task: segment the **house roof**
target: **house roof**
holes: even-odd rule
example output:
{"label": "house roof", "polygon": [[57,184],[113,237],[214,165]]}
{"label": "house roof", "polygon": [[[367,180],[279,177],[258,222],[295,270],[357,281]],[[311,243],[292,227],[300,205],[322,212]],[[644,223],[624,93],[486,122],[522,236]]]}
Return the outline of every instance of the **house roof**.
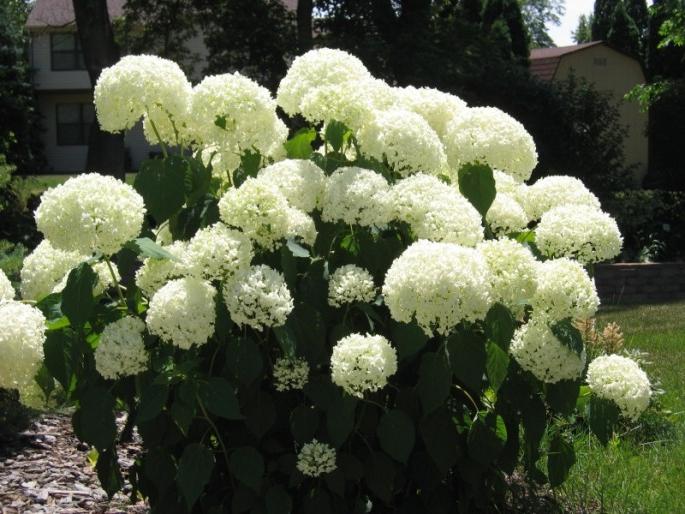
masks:
{"label": "house roof", "polygon": [[587,43],[561,47],[539,48],[532,50],[530,56],[530,65],[529,69],[531,74],[543,80],[551,81],[555,74],[560,61],[563,56],[596,46],[606,44],[603,40]]}

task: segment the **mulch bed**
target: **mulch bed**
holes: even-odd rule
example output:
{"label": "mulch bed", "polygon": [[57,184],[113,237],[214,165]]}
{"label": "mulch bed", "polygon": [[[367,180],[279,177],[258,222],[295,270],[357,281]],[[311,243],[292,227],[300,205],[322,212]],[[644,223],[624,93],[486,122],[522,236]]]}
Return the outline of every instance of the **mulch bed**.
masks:
{"label": "mulch bed", "polygon": [[[123,493],[119,493],[110,500],[99,486],[97,475],[88,462],[88,446],[78,441],[72,432],[70,416],[62,414],[45,414],[34,420],[27,432],[20,433],[17,439],[7,442],[0,441],[0,514],[78,514],[87,513],[110,514],[145,514],[148,508],[143,501],[132,504],[127,494],[131,489],[130,484],[126,483]],[[139,441],[120,446],[119,461],[126,477],[126,470],[132,466],[136,455],[140,450]]]}

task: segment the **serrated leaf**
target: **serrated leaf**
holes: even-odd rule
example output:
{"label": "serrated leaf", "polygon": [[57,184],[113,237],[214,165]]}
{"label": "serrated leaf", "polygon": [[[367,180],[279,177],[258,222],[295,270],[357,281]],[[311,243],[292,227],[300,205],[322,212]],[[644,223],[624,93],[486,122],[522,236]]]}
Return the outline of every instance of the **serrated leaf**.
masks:
{"label": "serrated leaf", "polygon": [[243,419],[235,392],[233,386],[226,380],[220,377],[210,377],[206,383],[200,385],[199,393],[204,405],[208,411],[215,415],[226,419],[233,420]]}
{"label": "serrated leaf", "polygon": [[185,501],[189,511],[191,510],[202,493],[211,476],[215,461],[213,453],[210,449],[199,443],[191,443],[185,448],[178,465],[178,471],[176,479],[177,483]]}
{"label": "serrated leaf", "polygon": [[262,164],[262,156],[260,152],[255,150],[255,151],[246,150],[241,156],[240,165],[233,175],[233,184],[236,188],[240,186],[249,178],[256,177]]}
{"label": "serrated leaf", "polygon": [[186,161],[188,164],[186,168],[186,173],[184,182],[186,197],[186,204],[191,205],[196,203],[208,193],[212,177],[211,168],[204,166],[201,160],[191,157],[187,157]]}
{"label": "serrated leaf", "polygon": [[422,358],[419,370],[419,379],[417,384],[417,388],[423,409],[425,415],[434,411],[444,403],[449,394],[451,383],[451,373],[446,356],[442,353],[425,353]]}
{"label": "serrated leaf", "polygon": [[340,152],[342,150],[345,140],[345,136],[349,137],[350,131],[345,124],[335,120],[331,120],[326,123],[326,128],[324,137],[328,145],[336,152]]}
{"label": "serrated leaf", "polygon": [[377,432],[381,447],[385,452],[399,462],[406,463],[414,446],[415,440],[415,429],[412,420],[403,411],[395,409],[387,412],[382,417],[378,425]]}
{"label": "serrated leaf", "polygon": [[316,137],[316,131],[312,128],[302,128],[295,133],[284,145],[288,158],[293,159],[309,159],[313,152],[312,143]]}
{"label": "serrated leaf", "polygon": [[483,376],[485,372],[486,362],[486,355],[485,340],[482,335],[474,332],[466,331],[456,331],[447,339],[447,347],[450,358],[450,364],[455,377],[459,380],[471,390],[476,392],[480,392],[482,388]]}
{"label": "serrated leaf", "polygon": [[165,221],[182,208],[185,202],[185,180],[187,164],[182,158],[175,156],[170,156],[164,159],[155,159],[142,161],[134,182],[135,189],[143,197],[148,212],[155,220],[159,224]]}
{"label": "serrated leaf", "polygon": [[492,170],[487,164],[473,163],[469,163],[462,166],[458,172],[458,180],[459,188],[463,196],[465,196],[481,215],[484,219],[496,196],[496,188]]}
{"label": "serrated leaf", "polygon": [[264,462],[262,456],[258,450],[250,446],[246,446],[237,449],[232,452],[229,458],[230,471],[235,476],[237,480],[258,493],[260,492],[262,480],[265,470]]}
{"label": "serrated leaf", "polygon": [[558,487],[565,481],[572,467],[576,461],[574,448],[572,443],[568,441],[559,433],[556,433],[551,439],[549,448],[547,465],[550,484],[553,487]]}
{"label": "serrated leaf", "polygon": [[95,303],[93,294],[93,290],[98,280],[98,276],[87,263],[82,263],[69,273],[66,285],[62,293],[61,309],[64,314],[74,326],[83,326],[90,318],[95,308]]}
{"label": "serrated leaf", "polygon": [[486,373],[492,387],[496,391],[497,391],[505,379],[508,371],[509,363],[509,356],[499,345],[492,341],[488,341],[486,345]]}
{"label": "serrated leaf", "polygon": [[551,331],[560,342],[578,355],[582,354],[584,347],[582,335],[579,330],[575,327],[570,319],[567,319],[560,321],[551,326]]}
{"label": "serrated leaf", "polygon": [[498,303],[491,307],[486,316],[485,321],[485,333],[487,338],[497,344],[503,351],[508,352],[509,346],[514,334],[516,327],[515,319],[507,307]]}

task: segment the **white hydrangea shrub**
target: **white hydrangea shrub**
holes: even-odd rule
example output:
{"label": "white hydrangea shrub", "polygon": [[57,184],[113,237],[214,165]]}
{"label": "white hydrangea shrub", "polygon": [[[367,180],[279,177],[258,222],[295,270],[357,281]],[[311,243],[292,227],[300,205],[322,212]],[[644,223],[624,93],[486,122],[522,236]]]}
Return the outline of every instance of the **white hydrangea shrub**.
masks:
{"label": "white hydrangea shrub", "polygon": [[67,251],[54,248],[46,238],[24,259],[20,275],[21,281],[20,290],[23,300],[38,300],[51,293],[69,271],[88,257],[74,251]]}
{"label": "white hydrangea shrub", "polygon": [[14,299],[16,295],[14,288],[11,283],[4,271],[0,270],[0,302]]}

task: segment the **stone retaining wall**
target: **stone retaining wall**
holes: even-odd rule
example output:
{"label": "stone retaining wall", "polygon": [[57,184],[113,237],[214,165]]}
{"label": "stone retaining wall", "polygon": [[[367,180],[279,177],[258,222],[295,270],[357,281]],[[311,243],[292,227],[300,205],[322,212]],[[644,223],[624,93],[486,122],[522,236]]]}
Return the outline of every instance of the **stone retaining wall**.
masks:
{"label": "stone retaining wall", "polygon": [[595,279],[600,298],[604,304],[651,303],[665,302],[685,299],[685,263],[620,263],[616,264],[603,264],[595,266]]}

